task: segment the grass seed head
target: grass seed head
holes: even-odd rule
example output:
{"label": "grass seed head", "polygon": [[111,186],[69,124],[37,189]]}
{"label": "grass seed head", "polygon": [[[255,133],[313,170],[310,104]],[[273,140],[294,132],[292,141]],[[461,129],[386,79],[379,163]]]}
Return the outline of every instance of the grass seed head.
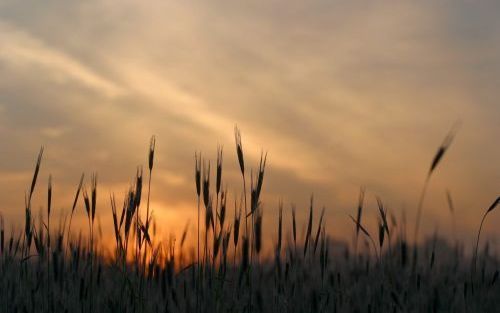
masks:
{"label": "grass seed head", "polygon": [[223,153],[223,146],[218,146],[217,151],[217,164],[216,183],[216,194],[219,194],[221,186],[222,175],[222,171]]}
{"label": "grass seed head", "polygon": [[136,174],[135,193],[135,197],[134,201],[135,203],[136,209],[138,209],[140,205],[142,196],[143,176],[143,172],[142,167],[138,167],[137,170]]}
{"label": "grass seed head", "polygon": [[32,195],[34,191],[37,180],[37,179],[41,165],[42,158],[44,150],[44,149],[43,145],[40,149],[37,159],[37,160],[33,177],[30,189],[29,198],[29,203],[30,203]]}
{"label": "grass seed head", "polygon": [[90,201],[86,188],[83,189],[83,194],[85,206],[86,212],[89,219],[90,221],[91,215],[91,208]]}
{"label": "grass seed head", "polygon": [[149,171],[151,172],[153,168],[154,162],[154,155],[155,151],[156,139],[154,135],[151,137],[149,149],[148,160]]}
{"label": "grass seed head", "polygon": [[203,168],[203,197],[205,208],[208,208],[209,201],[210,195],[210,161],[208,161],[208,165],[207,166],[205,162]]}
{"label": "grass seed head", "polygon": [[84,177],[84,173],[82,173],[79,183],[76,193],[73,203],[71,212],[73,213],[76,207],[79,196],[83,185]]}
{"label": "grass seed head", "polygon": [[235,198],[235,202],[234,221],[234,225],[233,227],[234,231],[233,240],[235,248],[236,248],[238,244],[239,234],[240,225],[241,217],[241,200],[240,203],[238,210],[237,207],[237,201]]}
{"label": "grass seed head", "polygon": [[53,176],[49,175],[48,189],[47,202],[47,212],[49,218],[50,216],[51,211],[52,197],[52,177]]}
{"label": "grass seed head", "polygon": [[317,232],[315,237],[314,246],[313,254],[316,254],[317,246],[318,246],[318,242],[320,235],[321,229],[322,229],[324,214],[326,210],[324,206],[321,212],[320,219],[321,220],[319,220]]}
{"label": "grass seed head", "polygon": [[500,201],[500,195],[491,205],[488,209],[487,212],[488,213],[492,211],[499,205]]}
{"label": "grass seed head", "polygon": [[92,188],[91,192],[92,198],[92,224],[94,221],[96,209],[97,193],[97,174],[93,174],[95,175],[92,175]]}
{"label": "grass seed head", "polygon": [[[128,238],[129,233],[131,229],[133,218],[135,214],[135,208],[136,210],[135,201],[135,197],[134,193],[132,189],[130,189],[124,202],[125,220],[125,240],[129,239]],[[84,192],[84,198],[86,198],[85,195],[85,189]]]}
{"label": "grass seed head", "polygon": [[261,189],[262,189],[264,175],[267,158],[267,151],[263,157],[263,153],[261,153],[261,157],[260,159],[258,176],[256,190],[257,198],[260,198]]}
{"label": "grass seed head", "polygon": [[360,191],[358,202],[357,219],[356,218],[357,223],[356,228],[356,237],[358,236],[360,228],[359,226],[361,223],[362,212],[364,200],[365,190],[363,186],[362,188],[361,186]]}
{"label": "grass seed head", "polygon": [[245,176],[245,168],[243,150],[241,138],[241,134],[240,131],[236,125],[235,126],[235,138],[237,154],[240,168],[242,175]]}
{"label": "grass seed head", "polygon": [[435,155],[431,163],[428,173],[428,177],[430,176],[437,167],[445,153],[448,149],[452,142],[457,132],[460,125],[460,122],[456,122],[452,128],[443,141],[441,145]]}
{"label": "grass seed head", "polygon": [[313,199],[315,198],[311,194],[310,203],[309,217],[308,224],[306,234],[305,242],[304,247],[304,256],[306,255],[310,239],[312,230],[313,212]]}
{"label": "grass seed head", "polygon": [[227,199],[227,190],[221,193],[221,202],[220,211],[218,214],[219,222],[221,226],[221,231],[224,225],[226,215]]}
{"label": "grass seed head", "polygon": [[387,220],[387,209],[385,208],[383,203],[380,197],[377,196],[376,198],[378,206],[380,216],[381,220],[381,224],[383,228],[386,232],[389,237],[390,235],[390,233]]}
{"label": "grass seed head", "polygon": [[198,197],[200,197],[201,191],[201,153],[197,154],[199,153],[195,152],[195,174],[196,192]]}

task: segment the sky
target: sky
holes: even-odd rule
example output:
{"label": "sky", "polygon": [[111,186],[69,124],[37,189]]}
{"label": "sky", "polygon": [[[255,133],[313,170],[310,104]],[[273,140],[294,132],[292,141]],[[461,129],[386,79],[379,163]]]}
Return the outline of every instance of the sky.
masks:
{"label": "sky", "polygon": [[[412,230],[419,195],[432,158],[447,132],[459,120],[462,126],[431,180],[424,207],[421,231],[423,237],[435,232],[452,239],[452,220],[444,191],[449,190],[454,200],[457,237],[467,245],[473,241],[483,212],[500,193],[500,133],[498,93],[500,89],[500,5],[493,1],[348,1],[254,1],[245,4],[232,1],[28,1],[0,0],[0,211],[9,225],[22,229],[24,214],[24,195],[30,183],[38,149],[43,145],[45,153],[34,202],[38,208],[45,206],[48,175],[53,175],[55,211],[68,214],[80,175],[98,172],[98,214],[105,235],[111,233],[110,194],[114,193],[120,204],[140,165],[146,166],[150,136],[155,135],[158,143],[152,180],[151,205],[161,234],[178,236],[189,220],[190,235],[195,233],[196,201],[193,173],[195,150],[215,162],[217,144],[224,145],[224,182],[232,200],[243,190],[236,158],[233,129],[236,123],[241,130],[247,167],[257,168],[261,151],[269,152],[263,190],[264,234],[270,240],[274,240],[279,198],[284,201],[286,231],[289,227],[290,206],[295,203],[301,223],[305,223],[310,195],[314,193],[316,222],[321,206],[326,208],[327,232],[340,239],[351,240],[354,228],[347,214],[355,214],[360,185],[367,189],[364,224],[376,234],[377,216],[375,196],[380,196],[390,211],[399,221],[404,216]],[[498,248],[500,214],[492,213],[484,227],[484,238]],[[84,209],[80,202],[76,219],[84,226]]]}

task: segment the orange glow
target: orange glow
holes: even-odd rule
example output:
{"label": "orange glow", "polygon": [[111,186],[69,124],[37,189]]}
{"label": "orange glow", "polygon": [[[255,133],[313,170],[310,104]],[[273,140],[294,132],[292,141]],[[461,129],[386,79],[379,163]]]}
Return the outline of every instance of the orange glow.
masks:
{"label": "orange glow", "polygon": [[[497,102],[499,71],[497,35],[500,30],[499,20],[486,5],[452,8],[429,1],[378,5],[350,3],[310,4],[292,1],[283,9],[256,3],[246,8],[216,3],[196,4],[155,1],[153,6],[136,1],[88,3],[83,7],[69,3],[57,6],[37,4],[29,7],[14,1],[0,5],[0,172],[0,210],[8,225],[22,230],[25,192],[29,185],[37,151],[42,144],[46,151],[33,201],[34,210],[45,214],[47,180],[51,173],[54,185],[54,220],[69,213],[80,173],[99,174],[97,214],[102,224],[103,244],[112,248],[113,230],[109,197],[114,193],[119,207],[139,165],[146,169],[149,137],[156,134],[157,144],[151,190],[151,203],[156,223],[155,241],[179,238],[189,222],[186,246],[190,250],[196,243],[197,202],[194,181],[194,152],[201,151],[204,160],[211,161],[213,181],[217,144],[224,146],[223,186],[229,191],[227,226],[233,222],[234,202],[241,197],[243,188],[236,156],[233,128],[236,123],[241,128],[249,190],[251,168],[255,175],[262,150],[269,153],[262,194],[266,248],[270,252],[275,241],[278,199],[284,199],[284,231],[290,233],[291,205],[296,204],[300,232],[306,222],[309,196],[314,193],[317,205],[315,218],[325,205],[328,233],[351,243],[353,228],[347,214],[355,214],[359,186],[367,187],[366,227],[377,232],[376,196],[380,196],[398,221],[406,216],[409,234],[413,230],[418,198],[430,163],[445,134],[457,119],[464,125],[432,177],[424,203],[421,234],[428,235],[437,230],[445,237],[452,237],[451,217],[445,192],[449,189],[456,207],[454,214],[458,239],[469,244],[480,222],[480,212],[497,196],[500,183],[500,150],[498,142],[500,107]],[[482,234],[498,247],[498,213],[486,224]],[[83,205],[78,203],[74,233],[86,232]]]}

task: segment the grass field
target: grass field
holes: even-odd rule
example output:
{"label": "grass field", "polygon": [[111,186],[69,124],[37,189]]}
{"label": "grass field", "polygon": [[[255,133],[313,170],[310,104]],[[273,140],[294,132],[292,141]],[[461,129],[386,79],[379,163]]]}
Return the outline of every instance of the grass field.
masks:
{"label": "grass field", "polygon": [[[432,161],[417,206],[414,231],[408,239],[407,222],[395,220],[385,206],[382,199],[378,199],[378,233],[368,233],[363,217],[364,189],[360,190],[359,205],[344,223],[351,223],[355,239],[353,244],[342,243],[329,236],[327,231],[335,225],[327,225],[323,217],[324,211],[318,210],[311,196],[308,220],[296,221],[295,212],[280,205],[273,236],[277,241],[269,243],[270,230],[262,228],[263,212],[260,199],[264,188],[267,155],[263,154],[257,169],[250,172],[246,163],[240,132],[235,128],[236,149],[242,181],[240,201],[228,206],[228,193],[223,188],[223,152],[221,147],[212,170],[209,162],[196,153],[194,171],[195,196],[197,200],[196,248],[191,251],[185,247],[187,229],[177,241],[156,242],[151,230],[150,191],[151,179],[154,175],[155,137],[151,140],[146,168],[139,171],[123,203],[119,203],[111,196],[109,208],[112,212],[114,236],[113,257],[107,256],[99,243],[99,234],[94,235],[98,184],[97,174],[88,181],[82,176],[66,221],[55,220],[51,214],[52,186],[49,182],[45,215],[38,221],[33,218],[31,202],[43,161],[43,148],[38,157],[32,181],[26,196],[25,226],[22,232],[6,232],[5,221],[1,219],[0,258],[0,312],[498,312],[500,305],[498,275],[499,259],[488,251],[488,245],[481,241],[480,234],[483,224],[498,205],[498,198],[486,209],[477,234],[476,249],[473,255],[466,255],[462,244],[431,236],[418,247],[411,244],[420,237],[418,230],[421,219],[425,221],[424,200],[427,186],[453,139],[454,130],[448,135]],[[83,203],[88,221],[88,233],[78,236],[72,233],[71,224],[77,203]],[[274,246],[274,254],[263,254],[263,244]],[[292,231],[289,238],[282,233],[286,223]],[[302,237],[296,230],[304,224],[306,231]],[[450,210],[454,206],[449,197]]]}

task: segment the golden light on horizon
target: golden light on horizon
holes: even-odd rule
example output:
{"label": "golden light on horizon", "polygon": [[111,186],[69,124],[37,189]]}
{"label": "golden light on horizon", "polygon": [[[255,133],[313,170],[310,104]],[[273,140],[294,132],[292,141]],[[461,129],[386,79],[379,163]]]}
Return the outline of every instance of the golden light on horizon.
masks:
{"label": "golden light on horizon", "polygon": [[[41,144],[46,150],[34,200],[35,208],[44,207],[48,175],[53,175],[55,210],[67,216],[80,174],[99,173],[98,215],[105,235],[113,235],[109,195],[121,200],[132,183],[137,166],[147,166],[147,148],[151,134],[157,137],[156,164],[152,179],[151,204],[161,238],[179,237],[189,220],[189,244],[195,235],[196,203],[193,167],[195,150],[215,163],[217,144],[224,145],[224,182],[229,191],[228,222],[232,219],[234,197],[241,197],[242,185],[237,166],[233,129],[236,123],[241,129],[248,168],[256,169],[261,151],[268,151],[268,165],[263,187],[264,231],[269,238],[275,237],[279,198],[285,202],[285,231],[289,231],[291,204],[296,204],[300,230],[306,222],[309,196],[314,193],[317,216],[324,205],[329,234],[350,242],[354,228],[347,215],[355,213],[360,185],[367,188],[366,224],[373,231],[377,226],[376,195],[381,197],[398,221],[405,215],[412,230],[419,195],[430,163],[442,140],[457,119],[464,124],[433,176],[425,199],[421,233],[428,235],[437,229],[444,237],[451,237],[451,222],[445,191],[450,189],[456,208],[456,226],[459,238],[468,244],[477,230],[481,212],[497,196],[500,185],[500,149],[496,143],[499,132],[500,107],[496,101],[500,73],[497,38],[500,22],[493,13],[495,4],[461,4],[456,7],[431,2],[387,4],[320,2],[309,5],[294,1],[278,10],[275,4],[253,3],[243,7],[228,3],[197,4],[156,1],[154,5],[129,1],[93,1],[86,3],[45,4],[4,1],[0,8],[0,213],[17,229],[22,229],[25,192],[30,183],[35,155]],[[498,250],[498,230],[492,226],[500,217],[496,214],[485,228],[485,235]],[[84,210],[80,202],[77,213],[83,225]]]}

